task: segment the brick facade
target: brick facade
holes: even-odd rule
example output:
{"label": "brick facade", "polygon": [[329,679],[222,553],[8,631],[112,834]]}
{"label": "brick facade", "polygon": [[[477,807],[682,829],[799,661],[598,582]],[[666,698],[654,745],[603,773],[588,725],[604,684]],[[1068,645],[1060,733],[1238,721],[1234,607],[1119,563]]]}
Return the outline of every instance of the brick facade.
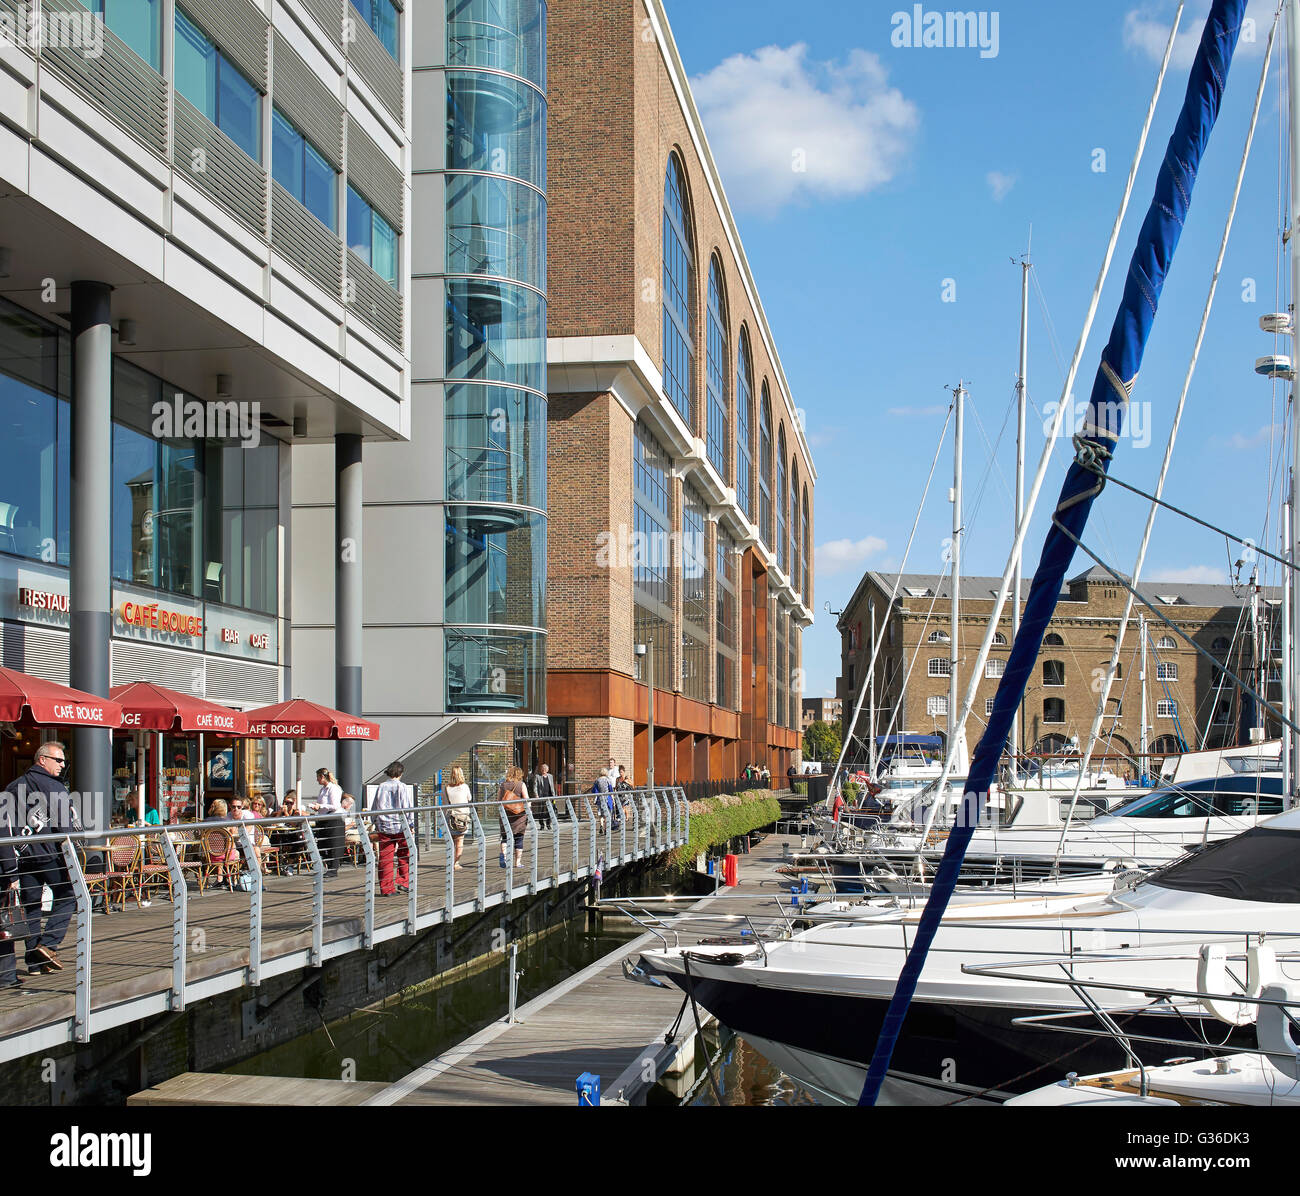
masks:
{"label": "brick facade", "polygon": [[[551,386],[549,419],[548,708],[551,719],[569,718],[574,787],[585,788],[610,756],[632,765],[641,783],[649,760],[647,690],[638,680],[633,566],[622,549],[634,528],[633,437],[639,419],[662,441],[668,460],[667,505],[673,536],[683,531],[684,487],[689,484],[705,504],[709,641],[693,683],[717,698],[716,537],[721,523],[739,549],[735,621],[741,654],[726,702],[690,700],[683,692],[683,576],[680,556],[670,563],[668,644],[656,676],[655,782],[729,780],[750,761],[767,763],[776,776],[798,755],[799,693],[788,696],[784,725],[775,725],[768,696],[771,594],[793,626],[811,623],[811,548],[806,582],[801,567],[801,509],[807,491],[811,542],[814,470],[734,228],[658,0],[554,0],[549,9],[548,327]],[[789,476],[800,479],[794,496],[790,578],[779,574],[767,535],[761,538],[736,501],[736,360],[743,330],[749,347],[754,406],[749,428],[756,508],[761,394],[770,393],[773,459],[768,483],[775,492],[777,443],[787,444]],[[687,231],[691,246],[692,421],[684,422],[659,386],[663,370],[664,190],[670,155],[676,155],[684,183]],[[722,471],[708,461],[707,318],[709,271],[715,260],[722,280],[728,442]],[[776,666],[783,686],[798,682],[798,651]]]}
{"label": "brick facade", "polygon": [[[871,607],[884,637],[876,668],[877,734],[884,734],[897,707],[893,731],[944,733],[947,715],[933,709],[949,695],[949,677],[942,672],[950,656],[949,580],[906,574],[893,605],[886,608],[895,575],[868,573],[841,616],[842,669],[837,688],[848,724],[871,657]],[[1146,674],[1148,752],[1156,755],[1236,744],[1241,736],[1241,708],[1233,687],[1218,670],[1152,612],[1135,604],[1124,639],[1119,672],[1110,689],[1096,755],[1108,755],[1111,770],[1132,776],[1141,738],[1139,615],[1146,619],[1148,643]],[[1069,580],[1050,625],[1023,700],[1019,751],[1040,754],[1061,751],[1069,740],[1087,741],[1124,611],[1126,590],[1097,569]],[[1250,599],[1227,586],[1151,583],[1143,587],[1177,627],[1226,666],[1244,677],[1251,670],[1252,649],[1242,608]],[[998,578],[963,578],[958,649],[959,703],[964,697],[992,609]],[[1012,630],[1009,606],[998,627],[1006,643],[995,642],[979,684],[966,734],[972,751],[985,723],[986,705],[998,689],[998,662],[1007,660]],[[1276,595],[1266,591],[1260,601],[1264,643],[1277,631],[1267,624]],[[871,733],[865,704],[856,729],[864,744]],[[1275,680],[1264,691],[1270,701],[1281,702]],[[1272,718],[1264,724],[1269,739],[1280,733]],[[930,660],[943,661],[931,676]]]}

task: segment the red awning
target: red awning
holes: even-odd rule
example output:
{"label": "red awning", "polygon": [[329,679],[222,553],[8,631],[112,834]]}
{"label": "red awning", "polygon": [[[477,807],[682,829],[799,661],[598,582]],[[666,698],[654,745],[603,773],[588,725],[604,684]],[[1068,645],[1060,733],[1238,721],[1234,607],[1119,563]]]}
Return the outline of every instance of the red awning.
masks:
{"label": "red awning", "polygon": [[378,741],[380,728],[376,723],[296,697],[286,702],[260,708],[247,712],[248,736],[287,739],[314,739],[361,740]]}
{"label": "red awning", "polygon": [[137,682],[115,687],[110,691],[113,699],[122,706],[123,726],[137,729],[170,732],[204,732],[220,735],[244,736],[247,730],[247,717],[242,713],[195,696],[147,682]]}
{"label": "red awning", "polygon": [[20,722],[25,708],[35,723],[46,725],[66,725],[116,728],[122,724],[122,709],[116,702],[6,668],[0,668],[0,721]]}

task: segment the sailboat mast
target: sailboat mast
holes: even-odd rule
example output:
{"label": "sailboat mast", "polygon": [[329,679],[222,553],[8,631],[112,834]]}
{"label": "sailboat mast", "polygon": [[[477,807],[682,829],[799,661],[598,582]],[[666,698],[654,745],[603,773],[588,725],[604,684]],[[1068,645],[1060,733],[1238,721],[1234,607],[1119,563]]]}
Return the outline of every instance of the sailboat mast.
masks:
{"label": "sailboat mast", "polygon": [[950,766],[955,760],[954,753],[957,745],[959,631],[961,564],[961,540],[963,528],[962,471],[963,460],[964,404],[966,393],[963,382],[959,382],[954,394],[955,417],[954,428],[954,483],[952,496],[951,585],[950,668],[947,720],[947,755]]}
{"label": "sailboat mast", "polygon": [[1144,776],[1150,773],[1150,762],[1148,756],[1148,719],[1146,677],[1147,655],[1147,630],[1145,617],[1140,615],[1139,622],[1140,663],[1139,668],[1140,704],[1139,752],[1140,765]]}
{"label": "sailboat mast", "polygon": [[[1286,0],[1290,166],[1290,215],[1291,303],[1293,319],[1292,361],[1300,360],[1300,312],[1296,308],[1300,301],[1300,247],[1296,244],[1300,230],[1296,217],[1300,210],[1300,0]],[[1294,517],[1300,502],[1300,421],[1297,417],[1296,391],[1293,383],[1291,407],[1291,496],[1290,559],[1300,562],[1299,519]],[[1290,637],[1291,658],[1285,662],[1292,712],[1300,710],[1300,592],[1292,585],[1292,603],[1285,616],[1290,620]],[[1289,777],[1292,787],[1300,776],[1300,735],[1289,737],[1291,751]],[[1295,790],[1289,786],[1284,795],[1284,805],[1288,808],[1295,804]]]}
{"label": "sailboat mast", "polygon": [[1289,499],[1282,503],[1281,513],[1282,527],[1282,557],[1289,563],[1283,567],[1283,603],[1280,622],[1281,626],[1281,697],[1284,722],[1281,731],[1282,750],[1283,794],[1291,794],[1292,772],[1291,748],[1293,737],[1288,724],[1294,717],[1289,683],[1291,646],[1290,613],[1294,597],[1291,568],[1287,566],[1293,559],[1290,550],[1291,525],[1293,517],[1292,505]]}
{"label": "sailboat mast", "polygon": [[869,662],[870,675],[868,683],[869,689],[869,776],[873,782],[877,780],[875,688],[874,646],[876,642],[876,627],[875,600],[873,595],[870,606],[871,642],[873,646],[873,657]]}
{"label": "sailboat mast", "polygon": [[[1018,529],[1024,509],[1023,493],[1024,489],[1028,340],[1028,306],[1030,261],[1027,254],[1021,261],[1022,272],[1019,368],[1017,384],[1017,424],[1014,528]],[[1020,623],[1022,583],[1022,554],[1017,553],[1014,564],[1012,602],[1012,641],[1019,631]],[[1021,749],[1020,727],[1023,697],[1013,718],[1010,735],[1010,748],[1013,776],[1018,768],[1017,756]]]}

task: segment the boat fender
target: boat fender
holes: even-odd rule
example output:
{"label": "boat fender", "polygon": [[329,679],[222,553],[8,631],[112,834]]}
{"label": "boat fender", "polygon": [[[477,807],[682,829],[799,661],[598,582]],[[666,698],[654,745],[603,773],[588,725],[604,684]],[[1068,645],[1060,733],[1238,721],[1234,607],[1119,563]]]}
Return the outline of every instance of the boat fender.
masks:
{"label": "boat fender", "polygon": [[[1260,996],[1263,987],[1279,980],[1279,970],[1275,952],[1271,946],[1262,944],[1247,950],[1245,988],[1241,994],[1248,1001],[1234,1001],[1224,996],[1241,986],[1239,981],[1229,976],[1229,946],[1222,943],[1207,943],[1200,948],[1197,975],[1197,989],[1202,994],[1201,1003],[1210,1015],[1229,1026],[1243,1026],[1256,1021],[1260,1007],[1253,1001]],[[1233,969],[1239,971],[1239,964]]]}
{"label": "boat fender", "polygon": [[1300,1080],[1300,1033],[1294,1020],[1300,1013],[1300,996],[1296,987],[1282,983],[1267,984],[1260,995],[1266,1000],[1284,1002],[1291,1006],[1290,1010],[1281,1005],[1259,1005],[1257,1028],[1257,1039],[1260,1050],[1266,1053],[1273,1066],[1293,1080]]}

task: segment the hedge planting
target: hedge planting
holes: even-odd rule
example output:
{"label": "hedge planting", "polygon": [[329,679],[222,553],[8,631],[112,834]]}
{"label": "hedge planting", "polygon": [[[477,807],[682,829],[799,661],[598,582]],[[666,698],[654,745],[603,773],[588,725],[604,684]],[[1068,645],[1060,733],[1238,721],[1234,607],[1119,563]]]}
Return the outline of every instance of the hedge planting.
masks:
{"label": "hedge planting", "polygon": [[729,794],[690,802],[690,824],[687,844],[670,854],[669,864],[683,871],[692,867],[698,854],[747,833],[776,823],[781,817],[780,802],[767,790],[752,790],[733,795]]}

